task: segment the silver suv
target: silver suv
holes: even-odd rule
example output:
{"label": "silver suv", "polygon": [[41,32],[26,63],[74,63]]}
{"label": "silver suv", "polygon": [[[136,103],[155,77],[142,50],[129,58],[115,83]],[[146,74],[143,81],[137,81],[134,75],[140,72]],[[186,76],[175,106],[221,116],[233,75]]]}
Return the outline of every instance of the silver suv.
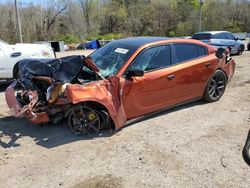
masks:
{"label": "silver suv", "polygon": [[192,37],[192,39],[195,39],[200,40],[206,43],[216,47],[218,48],[221,47],[227,47],[231,50],[231,54],[236,54],[241,55],[243,52],[245,48],[244,43],[237,38],[231,33],[226,31],[209,31],[205,32],[201,32],[195,33]]}

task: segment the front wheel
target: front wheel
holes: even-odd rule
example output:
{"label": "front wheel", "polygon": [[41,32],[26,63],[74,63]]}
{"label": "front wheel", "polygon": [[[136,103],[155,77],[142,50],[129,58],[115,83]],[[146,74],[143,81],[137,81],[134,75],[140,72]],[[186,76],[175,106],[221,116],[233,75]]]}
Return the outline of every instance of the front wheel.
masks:
{"label": "front wheel", "polygon": [[213,75],[211,79],[209,81],[206,87],[203,97],[204,100],[208,102],[214,102],[219,100],[222,96],[225,90],[227,82],[227,78],[224,72],[220,70],[216,70]]}
{"label": "front wheel", "polygon": [[83,105],[79,105],[81,106],[76,106],[71,109],[71,112],[69,116],[68,123],[71,130],[76,134],[86,134],[84,133],[94,134],[92,133],[98,134],[101,128],[101,121],[100,114],[94,109],[90,107]]}
{"label": "front wheel", "polygon": [[238,49],[238,50],[237,54],[239,55],[243,55],[242,54],[244,50],[244,46],[240,46]]}

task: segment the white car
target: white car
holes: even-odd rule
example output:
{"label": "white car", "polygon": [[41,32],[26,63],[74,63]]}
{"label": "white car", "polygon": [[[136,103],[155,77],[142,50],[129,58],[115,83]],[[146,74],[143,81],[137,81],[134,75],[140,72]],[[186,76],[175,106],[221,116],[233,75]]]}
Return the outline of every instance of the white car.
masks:
{"label": "white car", "polygon": [[28,58],[55,58],[55,54],[52,48],[48,46],[39,44],[26,44],[22,43],[13,45],[9,45],[9,44],[1,40],[0,41],[0,80],[3,79],[8,79],[17,78],[18,76],[18,62],[23,59]]}

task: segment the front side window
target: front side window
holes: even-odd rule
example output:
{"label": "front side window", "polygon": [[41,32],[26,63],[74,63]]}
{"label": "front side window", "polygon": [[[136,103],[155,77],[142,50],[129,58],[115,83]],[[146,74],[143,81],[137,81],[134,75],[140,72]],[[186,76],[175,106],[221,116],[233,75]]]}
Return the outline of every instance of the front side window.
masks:
{"label": "front side window", "polygon": [[207,54],[207,50],[203,47],[198,45],[190,44],[174,44],[176,55],[176,63],[178,63],[186,61],[197,58],[203,56]]}
{"label": "front side window", "polygon": [[171,65],[171,55],[170,46],[168,45],[162,45],[164,46],[151,47],[153,48],[146,49],[138,55],[132,64],[129,68],[129,70],[136,69],[142,70],[145,71],[149,71],[162,68]]}

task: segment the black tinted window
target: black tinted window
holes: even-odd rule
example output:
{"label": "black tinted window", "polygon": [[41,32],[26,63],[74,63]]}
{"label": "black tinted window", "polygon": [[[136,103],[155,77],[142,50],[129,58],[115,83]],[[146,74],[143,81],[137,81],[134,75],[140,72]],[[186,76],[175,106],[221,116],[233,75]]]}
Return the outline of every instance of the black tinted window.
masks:
{"label": "black tinted window", "polygon": [[212,37],[215,39],[226,39],[226,37],[225,33],[219,33],[217,34],[216,34]]}
{"label": "black tinted window", "polygon": [[205,48],[200,46],[197,46],[198,54],[199,56],[203,56],[207,54],[207,52]]}
{"label": "black tinted window", "polygon": [[203,40],[207,40],[211,39],[211,34],[203,33],[199,33],[201,34],[194,34],[192,37],[192,39]]}
{"label": "black tinted window", "polygon": [[145,50],[139,54],[139,55],[134,61],[129,69],[129,70],[136,69],[144,70],[145,71],[157,69],[168,66],[171,64],[171,57],[170,46],[168,45],[164,46],[159,46],[150,48]]}
{"label": "black tinted window", "polygon": [[196,58],[202,56],[206,55],[207,53],[206,49],[204,47],[196,45],[190,44],[175,44],[176,59],[176,63],[182,62],[185,61]]}

